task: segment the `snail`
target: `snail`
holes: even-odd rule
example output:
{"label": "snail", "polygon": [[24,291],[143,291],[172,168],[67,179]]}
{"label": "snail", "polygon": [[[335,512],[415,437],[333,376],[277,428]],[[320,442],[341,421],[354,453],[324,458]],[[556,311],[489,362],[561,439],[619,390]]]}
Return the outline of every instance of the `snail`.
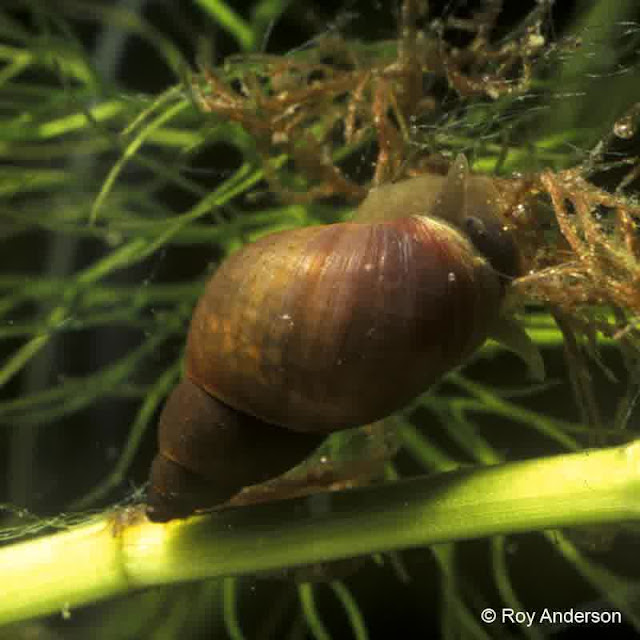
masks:
{"label": "snail", "polygon": [[470,174],[465,156],[459,155],[446,176],[426,175],[373,189],[350,221],[278,232],[259,239],[227,258],[212,276],[193,314],[187,342],[185,376],[169,397],[159,421],[159,451],[152,464],[146,510],[152,521],[165,521],[222,504],[245,487],[273,478],[307,458],[331,432],[367,424],[395,413],[479,348],[489,336],[502,340],[540,370],[542,363],[523,330],[500,311],[508,281],[518,274],[520,267],[516,247],[498,214],[498,194],[491,178]]}

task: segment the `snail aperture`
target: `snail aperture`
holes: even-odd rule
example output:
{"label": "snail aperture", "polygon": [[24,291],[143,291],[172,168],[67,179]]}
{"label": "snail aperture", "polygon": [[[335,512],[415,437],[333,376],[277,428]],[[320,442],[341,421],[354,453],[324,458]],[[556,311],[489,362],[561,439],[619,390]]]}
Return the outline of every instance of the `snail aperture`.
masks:
{"label": "snail aperture", "polygon": [[470,174],[466,157],[461,154],[455,160],[446,176],[428,174],[373,189],[357,210],[356,219],[364,221],[376,221],[412,215],[420,215],[442,219],[462,233],[489,262],[501,277],[507,279],[517,276],[520,270],[519,256],[511,234],[505,229],[504,222],[497,213],[499,206],[499,196],[493,179],[487,176]]}
{"label": "snail aperture", "polygon": [[193,314],[187,345],[185,377],[168,399],[159,424],[159,452],[152,466],[148,513],[153,521],[167,520],[222,503],[244,487],[277,476],[303,460],[331,431],[363,425],[383,418],[400,409],[480,347],[500,321],[500,310],[506,277],[517,273],[517,253],[496,212],[496,194],[490,179],[470,175],[464,156],[459,156],[446,177],[424,176],[373,190],[349,222],[278,232],[263,238],[230,256],[213,275]]}

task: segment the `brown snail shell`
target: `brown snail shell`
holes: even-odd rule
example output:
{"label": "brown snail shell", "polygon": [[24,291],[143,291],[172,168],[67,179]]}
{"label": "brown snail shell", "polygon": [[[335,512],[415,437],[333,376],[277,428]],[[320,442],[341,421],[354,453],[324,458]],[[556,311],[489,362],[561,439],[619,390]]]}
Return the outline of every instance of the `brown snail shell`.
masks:
{"label": "brown snail shell", "polygon": [[389,222],[371,223],[347,223],[305,228],[271,235],[230,257],[212,278],[194,313],[187,348],[187,376],[209,393],[234,408],[297,431],[326,432],[373,422],[399,409],[459,362],[485,340],[491,320],[499,308],[500,286],[494,272],[451,227],[435,219],[413,216]]}
{"label": "brown snail shell", "polygon": [[497,321],[506,278],[517,272],[517,253],[496,212],[496,194],[489,179],[469,175],[465,157],[458,157],[447,177],[426,176],[373,190],[350,222],[284,231],[267,236],[231,255],[213,275],[193,314],[187,345],[185,380],[173,392],[161,417],[159,435],[160,452],[152,464],[149,515],[152,520],[166,520],[221,503],[246,486],[277,475],[304,459],[329,432],[374,422],[400,409],[481,346]]}

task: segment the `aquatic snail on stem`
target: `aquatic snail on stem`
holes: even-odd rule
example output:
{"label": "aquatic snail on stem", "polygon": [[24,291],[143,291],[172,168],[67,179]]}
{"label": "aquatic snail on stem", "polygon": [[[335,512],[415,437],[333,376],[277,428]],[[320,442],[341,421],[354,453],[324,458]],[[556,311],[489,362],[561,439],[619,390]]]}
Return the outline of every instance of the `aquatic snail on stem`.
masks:
{"label": "aquatic snail on stem", "polygon": [[222,504],[246,487],[277,477],[307,458],[331,432],[372,423],[396,412],[461,363],[491,336],[521,354],[539,376],[543,372],[540,355],[522,330],[501,308],[510,280],[520,272],[519,258],[513,239],[498,212],[498,195],[492,178],[470,174],[465,156],[459,155],[446,176],[425,175],[373,189],[348,222],[277,232],[250,244],[226,259],[212,276],[192,316],[187,344],[185,376],[169,397],[159,422],[159,451],[152,464],[147,513],[153,521],[167,521]]}

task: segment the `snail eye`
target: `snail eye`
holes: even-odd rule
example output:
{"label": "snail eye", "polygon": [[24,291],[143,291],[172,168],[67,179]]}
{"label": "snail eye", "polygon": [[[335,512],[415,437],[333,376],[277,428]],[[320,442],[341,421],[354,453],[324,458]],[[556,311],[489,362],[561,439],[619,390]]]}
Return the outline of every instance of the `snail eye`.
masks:
{"label": "snail eye", "polygon": [[500,223],[487,221],[475,216],[467,216],[463,223],[465,234],[477,250],[486,258],[497,273],[504,278],[510,279],[517,276],[519,272],[519,263],[517,250],[511,234],[503,229]]}
{"label": "snail eye", "polygon": [[485,223],[479,218],[470,216],[465,219],[464,222],[465,231],[472,242],[477,249],[481,250],[481,247],[477,245],[477,241],[481,243],[487,239],[487,232]]}

